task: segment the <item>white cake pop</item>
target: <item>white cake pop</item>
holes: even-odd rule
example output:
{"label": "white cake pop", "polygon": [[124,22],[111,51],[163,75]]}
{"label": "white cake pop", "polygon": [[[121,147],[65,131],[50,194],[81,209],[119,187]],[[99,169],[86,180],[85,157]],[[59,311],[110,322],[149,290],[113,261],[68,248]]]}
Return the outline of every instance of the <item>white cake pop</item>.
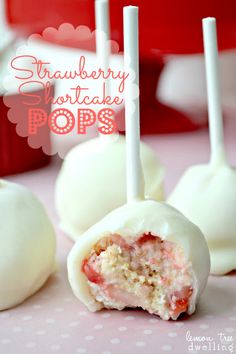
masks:
{"label": "white cake pop", "polygon": [[0,247],[1,251],[0,266],[0,310],[8,309],[21,303],[27,298],[36,292],[42,286],[53,271],[55,267],[55,247],[56,243],[54,229],[42,205],[30,191],[22,186],[8,182],[4,180],[0,180]]}
{"label": "white cake pop", "polygon": [[[165,320],[172,319],[176,320],[180,314],[186,312],[191,315],[195,310],[196,303],[206,284],[210,267],[209,251],[204,237],[199,228],[193,224],[175,209],[165,204],[152,200],[144,199],[144,189],[141,164],[139,154],[139,99],[135,101],[135,111],[131,110],[132,90],[132,84],[130,79],[125,90],[126,132],[127,144],[126,148],[127,168],[127,204],[113,211],[83,234],[74,245],[68,257],[68,269],[69,281],[76,296],[92,311],[96,311],[102,308],[111,308],[121,310],[126,307],[140,307],[152,314],[158,315]],[[136,74],[135,83],[138,84],[138,78],[137,7],[130,6],[124,8],[124,49],[126,72],[132,69]],[[127,67],[127,58],[131,58],[131,65]]]}
{"label": "white cake pop", "polygon": [[[125,137],[114,134],[115,135],[105,137],[101,136],[90,140],[77,146],[70,151],[66,157],[56,183],[56,206],[60,219],[61,228],[73,239],[75,240],[90,227],[114,209],[124,204],[126,199],[125,160]],[[159,163],[153,151],[144,144],[141,144],[141,156],[146,184],[146,195],[159,200],[163,200],[163,183],[164,169]],[[96,24],[96,46],[98,59],[102,67],[106,70],[108,66],[109,59],[109,50],[108,41],[104,40],[104,35],[109,40],[109,19],[108,2],[103,0],[98,0],[95,2]]]}
{"label": "white cake pop", "polygon": [[216,274],[225,274],[236,268],[236,170],[230,167],[226,160],[225,155],[223,139],[223,128],[220,101],[218,69],[218,55],[217,48],[216,27],[214,18],[207,18],[203,20],[204,40],[207,81],[211,149],[211,160],[209,164],[205,165],[197,165],[189,168],[184,174],[167,201],[177,208],[193,222],[200,227],[206,238],[210,250],[211,260],[211,273]]}
{"label": "white cake pop", "polygon": [[[125,141],[124,137],[120,136],[112,142],[99,137],[83,143],[72,149],[66,157],[56,183],[56,206],[60,219],[61,227],[72,239],[76,240],[81,234],[111,211],[125,203],[126,197],[125,162]],[[164,171],[162,167],[158,162],[154,153],[145,144],[141,144],[141,157],[146,184],[145,195],[159,200],[163,199],[163,179]]]}
{"label": "white cake pop", "polygon": [[127,307],[140,307],[152,314],[158,315],[163,319],[177,319],[181,313],[186,312],[191,315],[195,310],[195,306],[206,284],[210,268],[209,251],[203,235],[200,230],[179,212],[166,204],[150,200],[146,200],[127,204],[113,211],[91,228],[77,241],[69,255],[68,262],[69,281],[75,294],[92,312],[105,308],[112,308],[121,310]]}

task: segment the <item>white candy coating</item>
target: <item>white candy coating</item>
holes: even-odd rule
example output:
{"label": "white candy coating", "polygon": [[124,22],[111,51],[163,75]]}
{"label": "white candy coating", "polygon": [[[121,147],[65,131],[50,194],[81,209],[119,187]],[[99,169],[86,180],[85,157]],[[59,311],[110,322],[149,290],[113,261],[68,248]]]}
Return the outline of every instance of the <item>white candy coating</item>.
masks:
{"label": "white candy coating", "polygon": [[69,281],[75,295],[92,311],[96,311],[102,308],[101,303],[96,302],[90,293],[87,279],[81,270],[83,260],[87,257],[94,244],[102,238],[114,234],[118,234],[125,238],[129,237],[135,240],[145,233],[150,232],[155,236],[158,236],[164,240],[175,242],[183,248],[185,255],[187,261],[191,261],[195,279],[194,297],[195,301],[188,309],[189,314],[193,313],[195,309],[195,303],[205,287],[209,273],[210,265],[210,260],[209,251],[204,237],[199,228],[192,223],[179,212],[175,209],[164,203],[160,203],[152,200],[145,200],[124,205],[110,213],[102,220],[89,229],[83,236],[79,238],[73,247],[68,257],[68,271]]}
{"label": "white candy coating", "polygon": [[55,249],[56,243],[54,229],[42,205],[30,191],[22,186],[8,182],[4,180],[0,180],[0,247],[1,251],[0,264],[0,310],[8,309],[19,304],[38,290],[42,286],[53,271],[55,267]]}
{"label": "white candy coating", "polygon": [[179,210],[194,223],[199,226],[206,238],[210,250],[211,260],[211,274],[225,274],[236,268],[236,170],[223,163],[215,166],[207,165],[199,165],[189,168],[183,175],[173,192],[169,197],[168,202]]}
{"label": "white candy coating", "polygon": [[[73,148],[66,157],[56,183],[56,206],[61,222],[61,227],[72,239],[76,239],[90,227],[101,219],[107,214],[116,208],[124,204],[126,200],[126,176],[125,169],[126,164],[125,139],[122,135],[119,138],[113,141],[101,138],[92,139]],[[159,164],[153,151],[141,142],[141,158],[146,186],[145,191],[146,196],[159,200],[163,200],[163,180],[164,172],[163,167]]]}

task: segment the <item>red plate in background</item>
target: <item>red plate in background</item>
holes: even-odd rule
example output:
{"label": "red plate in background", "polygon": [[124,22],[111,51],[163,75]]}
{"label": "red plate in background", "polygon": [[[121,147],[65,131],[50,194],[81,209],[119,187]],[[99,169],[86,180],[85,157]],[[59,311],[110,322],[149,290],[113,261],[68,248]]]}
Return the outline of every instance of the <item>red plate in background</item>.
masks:
{"label": "red plate in background", "polygon": [[[123,6],[130,5],[139,6],[140,21],[140,81],[141,103],[141,134],[165,133],[194,130],[200,127],[198,124],[194,123],[190,117],[163,104],[156,99],[156,90],[160,75],[165,65],[165,54],[186,54],[202,52],[203,48],[202,38],[201,19],[208,16],[213,16],[217,18],[219,45],[220,50],[236,47],[236,5],[235,0],[228,0],[224,2],[220,0],[200,0],[196,1],[182,0],[110,0],[111,28],[111,37],[119,43],[122,50],[123,22],[122,12]],[[7,15],[10,25],[21,34],[27,35],[31,33],[40,32],[46,27],[50,26],[57,27],[62,23],[67,22],[71,23],[75,26],[86,25],[94,30],[94,0],[41,0],[40,4],[27,0],[7,0]],[[124,120],[124,111],[118,114],[118,120]]]}

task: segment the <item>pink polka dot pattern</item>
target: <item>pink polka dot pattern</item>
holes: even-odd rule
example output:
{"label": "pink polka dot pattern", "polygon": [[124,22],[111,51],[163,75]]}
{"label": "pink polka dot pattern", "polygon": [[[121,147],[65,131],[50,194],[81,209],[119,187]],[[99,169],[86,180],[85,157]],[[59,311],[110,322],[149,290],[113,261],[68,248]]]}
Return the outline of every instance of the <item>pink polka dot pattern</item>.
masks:
{"label": "pink polka dot pattern", "polygon": [[[188,344],[185,338],[187,331],[196,336],[211,336],[216,338],[219,331],[236,338],[236,304],[235,300],[236,278],[236,272],[224,277],[210,277],[207,287],[201,299],[195,314],[191,317],[184,316],[178,322],[172,321],[166,322],[139,310],[111,311],[103,311],[96,313],[91,313],[74,297],[68,284],[66,266],[66,257],[73,244],[70,240],[57,229],[58,245],[57,257],[59,264],[58,270],[41,290],[18,307],[0,313],[0,354],[24,354],[28,353],[41,354],[59,353],[64,354],[77,354],[81,353],[92,354],[154,354],[161,353],[188,354]],[[149,138],[148,142],[158,151],[163,151],[163,161],[169,169],[168,187],[173,186],[175,182],[170,180],[175,173],[191,163],[192,159],[190,155],[191,146],[194,146],[194,133],[189,139],[186,133],[183,138],[187,144],[181,143],[180,138],[173,138],[157,139]],[[53,195],[55,180],[59,168],[59,164],[55,163],[47,168],[11,178],[14,182],[22,182],[34,191],[46,205],[54,223],[57,227],[58,221],[53,204],[54,197]],[[194,151],[200,155],[195,157],[195,161],[202,158],[204,142],[208,136],[198,132],[196,136],[202,141]],[[178,147],[181,151],[182,166],[178,165],[173,158],[173,153]],[[236,138],[232,142],[233,151],[232,156],[236,156]],[[232,131],[236,132],[236,119],[235,126]],[[198,354],[207,353],[198,350]]]}

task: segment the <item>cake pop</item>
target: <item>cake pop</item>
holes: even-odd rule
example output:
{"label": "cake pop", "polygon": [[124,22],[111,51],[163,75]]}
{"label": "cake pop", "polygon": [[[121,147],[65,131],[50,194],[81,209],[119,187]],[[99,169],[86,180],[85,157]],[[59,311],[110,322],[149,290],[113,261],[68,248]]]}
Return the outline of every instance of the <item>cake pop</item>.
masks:
{"label": "cake pop", "polygon": [[207,84],[209,116],[211,151],[211,159],[209,164],[192,166],[186,171],[169,197],[168,202],[179,210],[193,222],[200,227],[206,238],[210,250],[211,262],[211,273],[219,275],[225,274],[236,268],[236,170],[229,165],[226,158],[223,139],[223,129],[220,99],[218,64],[217,35],[216,37],[216,22],[214,18],[204,18],[203,25],[205,56]]}
{"label": "cake pop", "polygon": [[[139,98],[132,102],[132,94],[133,83],[138,84],[138,7],[129,6],[124,8],[124,52],[126,72],[135,71],[135,82],[127,81],[125,93],[126,131],[127,190],[127,204],[113,211],[83,234],[74,245],[68,257],[68,274],[70,284],[76,296],[92,311],[108,308],[121,310],[127,307],[140,307],[152,314],[158,315],[165,320],[171,319],[176,320],[180,314],[186,312],[191,315],[195,310],[196,303],[206,284],[210,267],[209,251],[204,237],[199,228],[192,223],[178,211],[169,205],[149,199],[144,199],[144,187],[142,169],[139,154]],[[131,110],[133,102],[136,110]]]}
{"label": "cake pop", "polygon": [[[80,144],[72,149],[65,158],[56,183],[56,206],[60,219],[61,227],[66,234],[75,240],[90,227],[111,211],[125,203],[125,191],[126,187],[125,174],[125,138],[115,133],[110,136],[100,136]],[[160,200],[164,199],[163,192],[163,183],[164,169],[158,161],[154,153],[149,147],[142,143],[141,146],[141,157],[146,185],[145,194],[155,199]],[[95,2],[96,18],[96,45],[99,61],[105,70],[108,66],[109,50],[108,41],[104,41],[104,32],[109,39],[109,27],[108,2],[103,0],[98,0]]]}
{"label": "cake pop", "polygon": [[39,290],[48,278],[55,268],[55,249],[56,243],[54,229],[42,205],[38,200],[29,190],[22,186],[4,180],[0,180],[0,246],[2,255],[0,261],[0,310],[8,309],[21,303],[27,298]]}

